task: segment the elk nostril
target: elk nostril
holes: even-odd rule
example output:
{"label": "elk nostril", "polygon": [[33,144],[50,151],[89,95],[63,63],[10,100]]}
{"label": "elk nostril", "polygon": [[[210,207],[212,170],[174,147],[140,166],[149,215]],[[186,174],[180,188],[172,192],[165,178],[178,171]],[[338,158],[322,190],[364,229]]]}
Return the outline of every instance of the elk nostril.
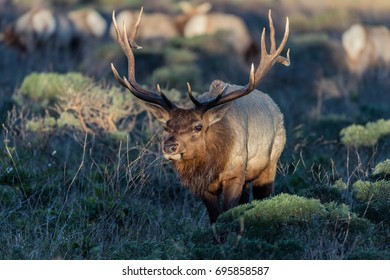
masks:
{"label": "elk nostril", "polygon": [[177,151],[178,144],[176,143],[175,143],[170,146],[170,150],[172,153]]}
{"label": "elk nostril", "polygon": [[171,143],[169,144],[165,144],[164,147],[164,151],[167,153],[171,153],[169,154],[175,153],[178,149],[178,143]]}

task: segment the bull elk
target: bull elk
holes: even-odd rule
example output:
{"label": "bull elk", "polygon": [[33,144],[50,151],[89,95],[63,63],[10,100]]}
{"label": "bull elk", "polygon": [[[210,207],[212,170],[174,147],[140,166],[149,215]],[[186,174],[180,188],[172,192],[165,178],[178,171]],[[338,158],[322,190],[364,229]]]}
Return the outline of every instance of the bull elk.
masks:
{"label": "bull elk", "polygon": [[188,83],[188,95],[194,106],[188,109],[181,108],[169,100],[158,85],[155,91],[149,90],[142,87],[136,82],[135,73],[135,59],[132,49],[141,48],[134,42],[140,23],[143,10],[142,8],[129,40],[124,23],[122,32],[118,27],[115,17],[115,10],[112,15],[118,42],[128,59],[128,78],[121,78],[113,64],[111,66],[114,75],[119,84],[126,88],[135,96],[144,101],[146,106],[156,118],[164,124],[165,135],[161,144],[163,156],[171,161],[181,180],[182,184],[188,187],[190,191],[201,198],[207,208],[211,224],[215,223],[220,213],[233,207],[240,203],[249,202],[249,185],[252,181],[253,199],[262,199],[272,194],[278,159],[283,151],[286,139],[283,116],[278,107],[269,96],[255,89],[275,63],[280,63],[286,66],[290,65],[289,49],[285,58],[280,55],[287,41],[289,33],[289,24],[287,18],[284,36],[279,47],[276,47],[275,32],[270,11],[269,16],[271,48],[268,54],[265,42],[265,28],[261,37],[261,58],[256,71],[252,63],[248,82],[246,86],[232,85],[216,80],[211,83],[209,91],[199,98],[195,98]]}
{"label": "bull elk", "polygon": [[347,65],[350,71],[356,75],[360,76],[368,69],[379,66],[386,66],[390,65],[390,30],[384,26],[364,26],[360,24],[354,24],[342,34],[342,45],[346,54],[347,60]]}

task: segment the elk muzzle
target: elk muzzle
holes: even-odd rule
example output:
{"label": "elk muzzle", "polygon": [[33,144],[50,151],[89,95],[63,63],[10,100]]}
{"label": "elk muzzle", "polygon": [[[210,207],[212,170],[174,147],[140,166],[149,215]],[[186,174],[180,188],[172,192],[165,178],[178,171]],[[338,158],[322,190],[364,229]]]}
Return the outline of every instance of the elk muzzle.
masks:
{"label": "elk muzzle", "polygon": [[170,137],[162,143],[163,156],[167,159],[170,160],[180,160],[182,156],[183,155],[179,152],[180,148],[180,145],[178,141],[173,137]]}

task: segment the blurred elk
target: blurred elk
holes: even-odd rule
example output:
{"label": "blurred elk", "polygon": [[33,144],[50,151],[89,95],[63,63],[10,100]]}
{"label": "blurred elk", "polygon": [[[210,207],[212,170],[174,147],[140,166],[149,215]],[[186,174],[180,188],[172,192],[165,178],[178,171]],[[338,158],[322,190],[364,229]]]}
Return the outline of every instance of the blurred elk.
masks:
{"label": "blurred elk", "polygon": [[342,34],[342,45],[347,56],[347,65],[350,71],[356,75],[360,76],[368,69],[379,66],[386,66],[390,65],[390,30],[384,26],[364,26],[360,24],[354,24]]}
{"label": "blurred elk", "polygon": [[27,52],[32,52],[38,48],[48,43],[53,37],[56,30],[56,18],[52,10],[45,8],[33,8],[19,17],[14,24],[5,28],[2,35],[2,40],[5,44],[16,47]]}
{"label": "blurred elk", "polygon": [[89,37],[92,38],[102,38],[106,33],[107,27],[107,23],[103,16],[95,10],[90,8],[76,10],[68,13],[68,17],[72,23],[74,27],[75,33],[75,37],[79,39],[85,39]]}
{"label": "blurred elk", "polygon": [[[147,24],[143,26],[139,29],[138,37],[143,39],[144,41],[155,42],[162,42],[180,35],[175,24],[175,22],[172,16],[160,13],[145,13],[144,17]],[[126,25],[126,30],[131,30],[135,23],[137,19],[138,14],[128,10],[122,10],[117,16],[117,20],[121,25],[124,21]],[[110,34],[112,38],[116,39],[116,33],[114,24],[112,24],[110,28]],[[126,35],[130,36],[130,32]]]}
{"label": "blurred elk", "polygon": [[287,18],[285,33],[280,46],[276,48],[275,33],[270,10],[269,15],[271,48],[268,53],[265,43],[265,29],[263,29],[261,40],[261,58],[258,66],[255,71],[253,64],[250,71],[248,84],[244,86],[230,84],[217,80],[211,83],[209,91],[205,93],[198,99],[193,96],[191,88],[188,82],[188,95],[195,106],[189,109],[181,108],[169,100],[158,85],[156,91],[146,89],[137,83],[135,76],[135,59],[132,49],[140,48],[134,41],[139,27],[143,10],[141,10],[129,40],[126,30],[127,26],[124,22],[122,31],[118,26],[113,11],[113,21],[118,41],[128,60],[128,78],[121,78],[113,64],[111,66],[114,75],[118,82],[135,96],[144,101],[147,108],[163,124],[165,132],[161,145],[163,156],[171,161],[183,184],[188,187],[190,191],[201,198],[207,208],[211,224],[215,223],[220,213],[233,207],[239,203],[245,203],[249,201],[250,181],[254,199],[262,199],[272,194],[278,159],[283,151],[286,139],[283,116],[278,107],[269,96],[255,89],[275,63],[280,63],[286,66],[290,65],[289,50],[286,58],[280,55],[287,41],[289,33],[289,26]]}
{"label": "blurred elk", "polygon": [[214,13],[208,13],[212,7],[210,3],[204,3],[198,6],[194,7],[188,2],[181,2],[181,8],[183,12],[183,15],[178,17],[177,22],[179,30],[182,29],[182,33],[184,37],[189,38],[205,35],[214,35],[222,32],[224,42],[228,44],[240,58],[249,58],[254,50],[257,52],[257,47],[244,21],[240,17],[230,14],[212,12]]}
{"label": "blurred elk", "polygon": [[58,13],[46,8],[33,8],[18,18],[12,26],[6,27],[3,33],[2,38],[5,44],[16,47],[26,52],[31,53],[40,48],[50,47],[59,48],[68,48],[74,45],[75,42],[84,42],[89,38],[100,38],[104,36],[107,28],[107,24],[104,18],[97,12],[91,9],[87,9],[72,11],[67,14]]}
{"label": "blurred elk", "polygon": [[182,13],[177,16],[175,20],[176,22],[177,27],[179,31],[182,36],[184,34],[184,30],[186,25],[191,18],[197,15],[204,14],[208,13],[211,10],[212,6],[210,3],[206,2],[196,6],[194,6],[190,3],[185,1],[183,1],[179,3]]}

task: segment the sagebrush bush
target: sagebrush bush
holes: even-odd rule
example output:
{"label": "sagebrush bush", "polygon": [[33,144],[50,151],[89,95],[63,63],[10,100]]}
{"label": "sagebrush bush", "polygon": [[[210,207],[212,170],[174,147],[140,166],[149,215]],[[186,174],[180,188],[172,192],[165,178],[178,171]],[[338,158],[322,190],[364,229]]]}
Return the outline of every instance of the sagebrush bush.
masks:
{"label": "sagebrush bush", "polygon": [[373,175],[390,175],[390,159],[388,159],[384,161],[377,164],[374,169],[373,171]]}
{"label": "sagebrush bush", "polygon": [[321,204],[318,200],[301,197],[293,195],[281,194],[273,198],[261,201],[254,201],[250,204],[236,207],[234,210],[229,211],[221,216],[220,221],[222,222],[236,219],[242,216],[247,223],[251,224],[260,222],[263,223],[277,223],[300,222],[306,222],[310,220],[315,216],[319,217],[325,215],[326,211],[325,206]]}
{"label": "sagebrush bush", "polygon": [[359,180],[353,184],[353,193],[357,200],[356,211],[361,213],[361,215],[366,217],[372,221],[378,223],[390,223],[390,181],[382,180],[372,182]]}
{"label": "sagebrush bush", "polygon": [[[202,231],[191,234],[189,246],[184,246],[186,250],[181,249],[187,257],[205,259],[223,258],[232,259],[240,258],[249,259],[286,259],[345,258],[347,246],[365,244],[359,240],[363,236],[368,236],[373,227],[370,222],[359,217],[350,211],[348,206],[343,204],[327,203],[322,204],[319,200],[285,194],[281,194],[272,198],[254,202],[236,207],[222,214],[217,221],[217,232],[223,240],[222,244],[214,243],[211,231]],[[332,244],[334,251],[330,252],[321,251],[325,244]],[[238,234],[242,230],[242,237]]]}
{"label": "sagebrush bush", "polygon": [[57,98],[65,94],[67,90],[79,91],[92,83],[91,79],[79,73],[74,72],[70,72],[65,74],[53,73],[33,73],[28,75],[23,81],[18,91],[14,96],[14,101],[20,106],[27,104],[32,105],[32,108],[38,111],[45,109],[50,105],[53,105]]}
{"label": "sagebrush bush", "polygon": [[365,126],[361,125],[352,125],[345,128],[340,131],[341,141],[343,144],[349,147],[359,148],[360,147],[371,147],[377,144],[380,138],[390,134],[390,120],[385,120],[381,119],[375,122],[368,122]]}
{"label": "sagebrush bush", "polygon": [[372,182],[359,180],[353,184],[353,189],[355,193],[356,198],[360,201],[364,202],[382,200],[389,201],[390,203],[390,181],[382,180],[376,182]]}
{"label": "sagebrush bush", "polygon": [[135,100],[131,94],[123,91],[117,87],[105,88],[93,84],[92,80],[78,73],[59,74],[55,73],[46,73],[38,74],[34,73],[25,78],[16,98],[20,106],[31,108],[47,108],[51,109],[43,115],[38,115],[28,120],[26,127],[29,130],[35,132],[49,132],[58,129],[68,129],[90,134],[99,135],[107,134],[121,140],[126,139],[127,135],[135,126],[135,120],[144,110]]}

